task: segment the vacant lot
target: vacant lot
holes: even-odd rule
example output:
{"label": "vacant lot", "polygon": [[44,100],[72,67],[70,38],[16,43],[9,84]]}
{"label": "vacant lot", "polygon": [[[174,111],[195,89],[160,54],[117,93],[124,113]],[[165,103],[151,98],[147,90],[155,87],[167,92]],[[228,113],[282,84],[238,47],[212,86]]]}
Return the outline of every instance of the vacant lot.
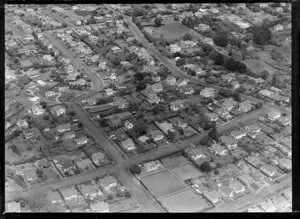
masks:
{"label": "vacant lot", "polygon": [[202,174],[198,169],[191,164],[187,163],[187,164],[171,169],[172,173],[173,172],[183,181],[190,179],[192,179],[201,176]]}
{"label": "vacant lot", "polygon": [[185,156],[179,155],[181,156],[171,156],[161,159],[162,163],[164,167],[169,168],[177,167],[185,163],[188,163],[189,161]]}
{"label": "vacant lot", "polygon": [[165,25],[155,29],[153,33],[153,36],[156,37],[160,37],[161,35],[162,34],[165,39],[169,39],[172,40],[181,37],[185,34],[190,31],[190,28],[187,27],[179,23],[176,22],[174,23],[167,24]]}
{"label": "vacant lot", "polygon": [[110,104],[104,104],[96,106],[88,107],[87,110],[88,108],[88,112],[92,113],[99,112],[103,111],[108,110],[114,107],[113,105],[109,103]]}
{"label": "vacant lot", "polygon": [[137,203],[131,198],[127,198],[129,199],[125,199],[115,202],[113,202],[113,203],[109,205],[109,212],[116,212],[125,211],[130,209],[131,210],[137,208]]}
{"label": "vacant lot", "polygon": [[[246,59],[248,60],[244,61],[244,64],[246,64],[248,68],[252,70],[254,73],[258,74],[264,70],[268,71],[270,73],[270,77],[268,78],[269,80],[276,70],[277,69],[275,69],[260,59],[250,59]],[[260,57],[261,59],[261,55],[262,56],[266,54],[260,54]]]}
{"label": "vacant lot", "polygon": [[161,172],[149,175],[142,178],[142,181],[144,184],[154,196],[159,197],[165,196],[185,188],[185,185],[180,182],[170,171],[161,171]]}
{"label": "vacant lot", "polygon": [[199,212],[211,207],[212,207],[210,203],[203,197],[202,196],[195,193],[192,189],[188,189],[188,190],[183,191],[173,195],[160,199],[163,205],[167,208],[169,212]]}

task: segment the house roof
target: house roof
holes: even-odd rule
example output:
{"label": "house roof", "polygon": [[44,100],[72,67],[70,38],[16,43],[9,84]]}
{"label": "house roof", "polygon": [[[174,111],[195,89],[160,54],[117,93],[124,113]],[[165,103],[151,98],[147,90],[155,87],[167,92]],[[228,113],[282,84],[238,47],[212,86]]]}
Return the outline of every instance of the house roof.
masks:
{"label": "house roof", "polygon": [[129,148],[135,145],[132,139],[130,138],[125,139],[127,140],[122,141],[122,143],[121,143],[124,148]]}
{"label": "house roof", "polygon": [[150,136],[153,138],[154,138],[159,135],[163,135],[163,134],[160,130],[156,129],[154,130],[149,131]]}
{"label": "house roof", "polygon": [[246,134],[245,131],[239,130],[233,130],[231,133],[232,136],[235,137],[242,135],[245,135]]}
{"label": "house roof", "polygon": [[51,201],[61,201],[61,202],[63,201],[61,196],[58,191],[53,191],[51,190],[47,192],[47,198]]}
{"label": "house roof", "polygon": [[71,124],[70,123],[66,123],[66,124],[59,125],[57,126],[57,130],[62,129],[70,129],[71,128]]}
{"label": "house roof", "polygon": [[79,195],[79,192],[75,189],[76,188],[72,186],[73,187],[66,188],[64,189],[60,189],[61,193],[62,193],[63,197],[69,197],[75,195]]}
{"label": "house roof", "polygon": [[224,135],[220,137],[221,142],[224,142],[225,144],[226,145],[230,145],[238,143],[236,142],[238,141],[231,136],[224,136]]}
{"label": "house roof", "polygon": [[92,161],[88,158],[82,160],[76,161],[77,166],[81,168],[83,168],[89,166],[93,166]]}
{"label": "house roof", "polygon": [[102,202],[91,203],[90,206],[91,210],[97,212],[101,212],[108,211],[109,209],[109,204],[105,202],[101,201]]}
{"label": "house roof", "polygon": [[115,177],[111,176],[107,176],[109,177],[102,178],[100,181],[100,182],[103,187],[107,187],[111,185],[111,184],[118,183],[118,182]]}

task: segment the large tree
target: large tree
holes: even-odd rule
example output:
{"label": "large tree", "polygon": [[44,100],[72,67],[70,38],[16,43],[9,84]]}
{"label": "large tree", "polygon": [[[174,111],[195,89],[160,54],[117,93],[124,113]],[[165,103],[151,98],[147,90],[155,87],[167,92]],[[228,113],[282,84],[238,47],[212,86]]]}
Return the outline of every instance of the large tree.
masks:
{"label": "large tree", "polygon": [[228,42],[228,38],[227,34],[228,36],[227,32],[223,31],[219,31],[221,32],[217,32],[215,36],[213,38],[214,43],[218,46],[225,47],[227,46]]}
{"label": "large tree", "polygon": [[212,169],[209,163],[210,162],[205,161],[199,166],[201,167],[199,167],[202,172],[206,172],[207,173],[211,171]]}
{"label": "large tree", "polygon": [[162,18],[160,17],[156,17],[154,20],[155,25],[156,27],[160,27],[162,24]]}
{"label": "large tree", "polygon": [[253,41],[254,43],[259,45],[263,45],[267,43],[268,43],[272,36],[271,32],[267,27],[266,25],[261,25],[253,28]]}

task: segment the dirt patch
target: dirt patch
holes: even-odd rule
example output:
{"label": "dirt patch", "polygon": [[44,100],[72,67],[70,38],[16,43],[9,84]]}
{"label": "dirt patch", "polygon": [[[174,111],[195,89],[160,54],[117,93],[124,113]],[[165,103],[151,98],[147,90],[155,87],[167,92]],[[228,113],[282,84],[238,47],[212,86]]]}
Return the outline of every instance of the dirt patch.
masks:
{"label": "dirt patch", "polygon": [[160,37],[161,35],[162,34],[165,39],[168,39],[173,40],[182,37],[182,36],[190,31],[190,28],[179,23],[175,22],[176,23],[170,23],[155,29],[154,28],[153,36],[156,37]]}

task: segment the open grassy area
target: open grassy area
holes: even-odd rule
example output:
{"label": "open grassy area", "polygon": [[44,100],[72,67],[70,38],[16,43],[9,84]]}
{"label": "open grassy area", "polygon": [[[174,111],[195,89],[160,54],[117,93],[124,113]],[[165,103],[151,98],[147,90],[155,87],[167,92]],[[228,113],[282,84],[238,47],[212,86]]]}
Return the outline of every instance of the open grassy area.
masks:
{"label": "open grassy area", "polygon": [[190,31],[190,28],[187,27],[179,23],[175,22],[173,23],[167,24],[155,29],[153,33],[154,38],[155,37],[160,37],[162,33],[165,39],[168,39],[172,40],[181,37],[185,34]]}
{"label": "open grassy area", "polygon": [[167,208],[169,212],[199,212],[209,208],[212,207],[210,203],[203,197],[202,196],[195,193],[192,189],[188,189],[170,196],[160,199],[163,205]]}
{"label": "open grassy area", "polygon": [[185,185],[180,182],[170,171],[161,171],[161,172],[142,177],[142,181],[144,184],[154,196],[158,197],[162,197],[167,195],[181,190],[185,188]]}
{"label": "open grassy area", "polygon": [[183,181],[190,179],[192,179],[198,177],[202,175],[201,171],[200,171],[195,167],[192,164],[188,163],[181,166],[172,169],[170,170],[174,173]]}

